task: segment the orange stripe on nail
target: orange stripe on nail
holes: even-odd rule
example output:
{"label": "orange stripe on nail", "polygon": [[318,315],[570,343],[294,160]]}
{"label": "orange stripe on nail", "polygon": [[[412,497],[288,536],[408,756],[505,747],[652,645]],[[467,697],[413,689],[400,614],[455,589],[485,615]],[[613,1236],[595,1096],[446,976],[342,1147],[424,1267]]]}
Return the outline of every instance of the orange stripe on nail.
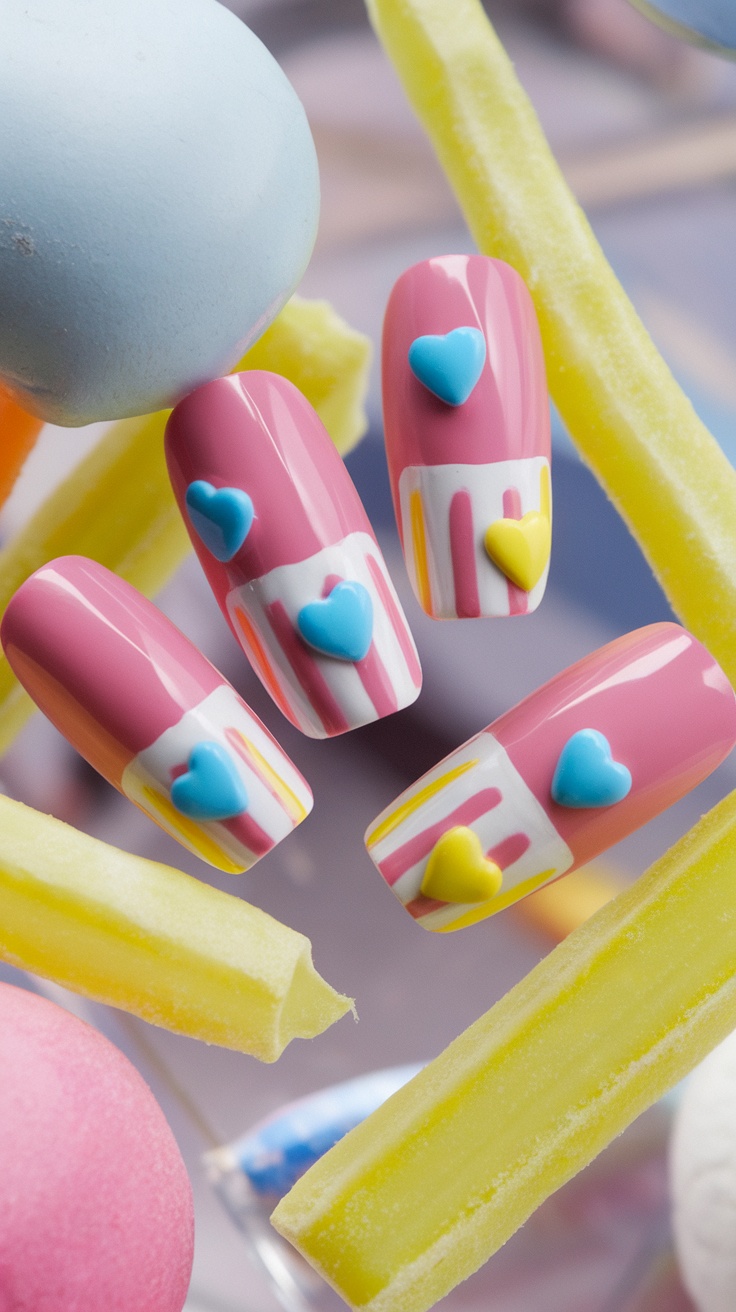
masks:
{"label": "orange stripe on nail", "polygon": [[242,635],[249,649],[249,654],[259,676],[282,713],[292,722],[293,713],[274,675],[269,658],[259,636],[250,620],[239,605],[234,607],[236,619]]}

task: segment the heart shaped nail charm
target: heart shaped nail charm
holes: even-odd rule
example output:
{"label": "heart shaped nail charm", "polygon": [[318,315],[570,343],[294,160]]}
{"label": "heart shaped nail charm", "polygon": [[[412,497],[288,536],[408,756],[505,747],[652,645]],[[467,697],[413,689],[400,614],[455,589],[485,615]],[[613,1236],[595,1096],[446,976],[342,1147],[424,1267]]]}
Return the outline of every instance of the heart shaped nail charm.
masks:
{"label": "heart shaped nail charm", "polygon": [[196,532],[211,554],[220,562],[229,562],[241,548],[251,528],[254,517],[254,507],[250,496],[240,488],[228,487],[217,489],[206,480],[196,480],[187,487],[185,498],[189,518]]}
{"label": "heart shaped nail charm", "polygon": [[559,805],[572,808],[610,807],[624,799],[632,788],[632,777],[629,768],[613,759],[609,742],[602,733],[594,729],[586,728],[575,733],[567,741],[560,754],[553,778],[551,789],[552,798]]}
{"label": "heart shaped nail charm", "polygon": [[427,335],[416,338],[409,347],[408,358],[409,366],[416,377],[426,388],[448,405],[456,407],[465,403],[473,391],[481,376],[486,356],[486,342],[483,333],[475,327],[459,327],[443,335]]}
{"label": "heart shaped nail charm", "polygon": [[447,831],[436,843],[430,855],[420,889],[424,895],[432,899],[450,903],[472,903],[489,901],[499,890],[502,883],[502,872],[497,864],[485,857],[477,833],[465,826],[457,826]]}
{"label": "heart shaped nail charm", "polygon": [[549,518],[537,511],[530,511],[519,520],[503,518],[496,521],[487,529],[484,540],[487,553],[493,562],[511,582],[525,591],[531,591],[541,578],[549,558],[551,546],[551,526]]}
{"label": "heart shaped nail charm", "polygon": [[358,581],[344,581],[336,584],[326,598],[308,603],[298,612],[297,625],[301,636],[310,646],[324,654],[349,662],[360,662],[367,654],[371,644],[373,629],[373,604],[368,590]]}
{"label": "heart shaped nail charm", "polygon": [[170,794],[173,805],[183,814],[196,821],[221,821],[235,817],[247,809],[248,797],[240,776],[226,749],[214,740],[197,743],[189,755],[187,772],[180,775],[172,783]]}

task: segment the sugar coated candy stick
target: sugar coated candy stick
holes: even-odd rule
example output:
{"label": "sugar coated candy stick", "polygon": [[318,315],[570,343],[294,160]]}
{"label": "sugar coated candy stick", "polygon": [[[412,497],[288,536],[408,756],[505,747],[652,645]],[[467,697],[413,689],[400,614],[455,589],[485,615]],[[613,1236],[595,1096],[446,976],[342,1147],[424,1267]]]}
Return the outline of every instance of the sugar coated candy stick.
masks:
{"label": "sugar coated candy stick", "polygon": [[250,370],[205,384],[175,406],[166,428],[166,456],[174,490],[197,554],[224,615],[267,690],[290,721],[311,737],[330,737],[378,719],[411,704],[420,692],[421,672],[413,640],[370,523],[352,481],[316,413],[293,383],[268,371]]}
{"label": "sugar coated candy stick", "polygon": [[532,293],[542,331],[550,390],[575,443],[626,520],[680,619],[712,652],[732,681],[736,683],[736,473],[670,374],[608,264],[551,153],[534,112],[478,0],[367,0],[367,9],[417,113],[428,133],[482,253],[508,261],[522,276]]}
{"label": "sugar coated candy stick", "polygon": [[[155,594],[169,579],[188,552],[188,541],[170,491],[160,443],[166,415],[155,415],[117,423],[46,500],[32,518],[0,553],[0,614],[16,590],[33,571],[57,556],[76,553],[94,558],[123,577],[146,594]],[[35,707],[17,681],[6,659],[0,659],[0,753],[7,748]]]}
{"label": "sugar coated candy stick", "polygon": [[[16,590],[33,571],[59,555],[80,554],[96,559],[151,597],[164,586],[189,551],[189,541],[174,500],[163,455],[163,437],[168,410],[116,424],[47,499],[20,533],[0,552],[0,615]],[[323,302],[313,303],[296,297],[269,328],[266,342],[257,342],[258,359],[292,377],[310,395],[337,446],[353,446],[366,427],[363,404],[370,344]],[[0,752],[5,751],[35,708],[16,680],[6,660],[0,656]],[[244,368],[251,357],[249,352],[240,363]]]}
{"label": "sugar coated candy stick", "polygon": [[255,714],[193,644],[142,594],[103,566],[82,557],[62,557],[37,570],[11,599],[2,621],[0,635],[5,653],[19,680],[51,721],[106,779],[188,849],[219,868],[235,873],[249,868],[294,829],[310,812],[313,798],[309,786]]}
{"label": "sugar coated candy stick", "polygon": [[736,792],[725,799],[638,881],[567,938],[499,1002],[416,1077],[308,1171],[276,1209],[272,1222],[353,1307],[377,1312],[423,1312],[490,1257],[546,1197],[579,1171],[636,1117],[681,1078],[736,1026]]}
{"label": "sugar coated candy stick", "polygon": [[468,618],[525,614],[534,611],[544,595],[549,565],[551,531],[550,418],[542,348],[533,304],[522,279],[508,264],[479,255],[449,255],[426,260],[407,269],[392,290],[384,318],[382,379],[386,448],[395,512],[410,579],[421,606],[435,618]]}
{"label": "sugar coated candy stick", "polygon": [[339,453],[344,456],[355,447],[367,430],[368,420],[364,407],[373,346],[365,335],[351,328],[327,301],[306,299],[297,295],[292,297],[272,324],[237,365],[235,372],[245,369],[270,370],[291,379],[318,413]]}
{"label": "sugar coated candy stick", "polygon": [[562,672],[455,751],[407,790],[378,818],[365,837],[369,853],[397,898],[423,928],[444,932],[474,924],[599,855],[687,793],[718,766],[736,743],[736,698],[727,678],[705,648],[677,624],[659,623],[622,636]]}
{"label": "sugar coated candy stick", "polygon": [[269,1062],[276,1060],[291,1039],[315,1037],[350,1009],[350,1000],[335,992],[314,970],[309,940],[247,903],[165,865],[129,855],[8,798],[0,797],[0,959],[51,979],[83,995],[126,1010],[164,1028],[247,1053]]}

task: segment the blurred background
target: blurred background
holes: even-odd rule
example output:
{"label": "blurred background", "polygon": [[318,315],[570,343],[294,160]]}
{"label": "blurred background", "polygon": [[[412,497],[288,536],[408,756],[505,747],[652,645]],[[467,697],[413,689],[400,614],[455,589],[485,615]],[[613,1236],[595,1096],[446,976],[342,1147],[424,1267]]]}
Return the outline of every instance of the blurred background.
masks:
{"label": "blurred background", "polygon": [[[311,1045],[297,1040],[275,1067],[175,1036],[29,980],[103,1029],[141,1069],[169,1117],[191,1172],[197,1207],[197,1251],[188,1312],[274,1312],[274,1292],[207,1184],[200,1156],[297,1096],[377,1067],[429,1059],[526,973],[565,929],[559,889],[456,936],[428,935],[402,914],[365,853],[361,836],[369,822],[397,793],[454,747],[568,664],[629,629],[670,616],[668,607],[634,543],[555,420],[553,470],[555,529],[549,587],[539,612],[516,620],[437,624],[422,615],[408,587],[393,520],[382,442],[379,374],[374,366],[369,403],[370,431],[347,462],[377,531],[417,640],[426,679],[416,706],[340,740],[309,742],[282,719],[239,652],[192,557],[159,600],[165,612],[206,652],[273,731],[314,787],[315,811],[296,833],[249,874],[218,881],[311,937],[318,969],[333,985],[357,999],[359,1024],[347,1017]],[[731,458],[736,458],[736,262],[732,257],[736,215],[736,66],[673,40],[621,0],[488,0],[487,6],[572,186],[652,335],[702,416]],[[361,0],[231,0],[229,7],[250,24],[284,66],[308,112],[320,160],[324,204],[318,246],[300,291],[325,298],[378,345],[384,304],[396,276],[417,259],[473,249],[457,206],[369,26]],[[586,1176],[556,1197],[447,1307],[503,1312],[682,1312],[690,1308],[668,1254],[665,1152],[668,1111],[649,1112]],[[9,794],[128,850],[168,862],[214,882],[219,876],[186,853],[89,770],[46,722],[36,715],[0,765],[0,784]],[[736,783],[733,759],[680,804],[606,856],[603,874],[613,884],[633,879]],[[46,429],[0,521],[6,540],[102,430]],[[18,972],[0,966],[0,978],[21,982]]]}

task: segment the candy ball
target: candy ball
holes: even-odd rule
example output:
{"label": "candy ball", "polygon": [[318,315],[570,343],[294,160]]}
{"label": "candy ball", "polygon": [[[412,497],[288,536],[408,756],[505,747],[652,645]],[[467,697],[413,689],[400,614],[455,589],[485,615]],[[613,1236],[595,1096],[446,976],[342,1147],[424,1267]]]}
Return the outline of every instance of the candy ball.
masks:
{"label": "candy ball", "polygon": [[301,277],[313,246],[319,210],[319,187],[315,151],[302,106],[275,60],[238,18],[213,0],[3,0],[0,51],[0,303],[0,374],[24,406],[47,420],[66,425],[144,413],[172,404],[201,383],[229,370],[277,313]]}
{"label": "candy ball", "polygon": [[736,1036],[735,1032],[711,1054],[691,1076],[676,1118],[671,1152],[671,1177],[674,1209],[673,1218],[677,1252],[684,1281],[700,1312],[733,1312],[736,1298]]}
{"label": "candy ball", "polygon": [[731,52],[736,51],[736,14],[732,0],[632,0],[648,17],[659,21],[665,29],[696,44],[702,44]]}
{"label": "candy ball", "polygon": [[190,1183],[173,1136],[151,1092],[128,1060],[98,1032],[49,1001],[4,983],[0,988],[0,1312],[181,1312],[187,1293],[193,1254],[193,1211]]}

